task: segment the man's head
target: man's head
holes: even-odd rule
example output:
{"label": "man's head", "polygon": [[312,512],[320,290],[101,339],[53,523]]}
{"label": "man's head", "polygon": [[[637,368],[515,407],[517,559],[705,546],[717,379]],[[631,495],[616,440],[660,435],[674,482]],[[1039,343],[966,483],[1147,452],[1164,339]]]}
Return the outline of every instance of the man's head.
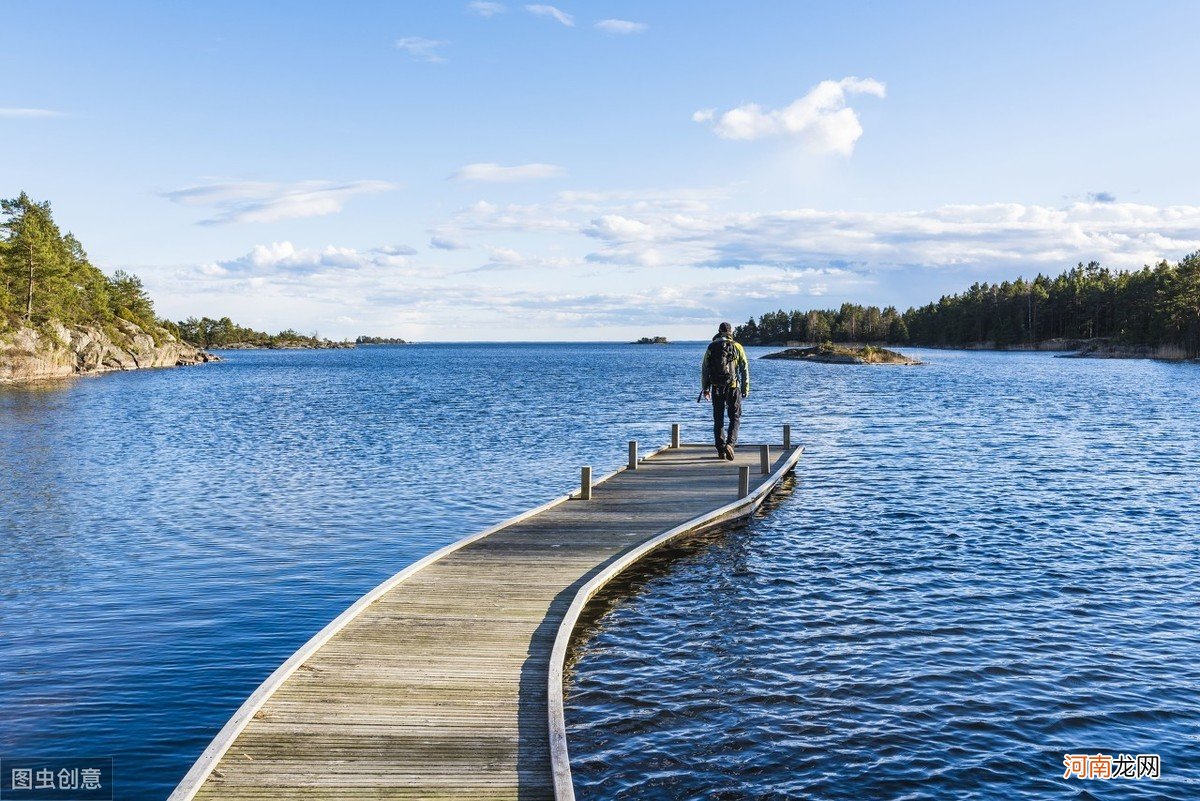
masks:
{"label": "man's head", "polygon": [[728,335],[732,335],[732,325],[728,322],[721,322],[718,329],[718,334]]}

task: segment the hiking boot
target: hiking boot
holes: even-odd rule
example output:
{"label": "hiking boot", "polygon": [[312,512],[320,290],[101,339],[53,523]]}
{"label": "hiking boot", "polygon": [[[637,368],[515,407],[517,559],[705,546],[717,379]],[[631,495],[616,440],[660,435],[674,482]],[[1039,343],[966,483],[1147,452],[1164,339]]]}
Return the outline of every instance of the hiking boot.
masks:
{"label": "hiking boot", "polygon": [[723,458],[730,461],[734,460],[735,456],[734,446],[731,444],[726,444],[724,448]]}
{"label": "hiking boot", "polygon": [[718,459],[725,459],[725,445],[716,445],[716,453]]}

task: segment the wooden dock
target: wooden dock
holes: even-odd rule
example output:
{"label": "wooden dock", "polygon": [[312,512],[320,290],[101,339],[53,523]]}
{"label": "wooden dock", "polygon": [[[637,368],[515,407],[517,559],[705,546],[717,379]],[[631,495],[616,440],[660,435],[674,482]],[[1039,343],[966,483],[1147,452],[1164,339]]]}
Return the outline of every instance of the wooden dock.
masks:
{"label": "wooden dock", "polygon": [[588,468],[580,490],[453,544],[406,568],[356,602],[274,672],[226,724],[172,794],[169,801],[224,799],[573,799],[562,703],[562,675],[573,629],[592,594],[640,557],[676,537],[753,513],[801,456],[785,427],[785,447],[741,446],[734,462],[718,460],[712,446],[679,445],[675,426],[672,445],[639,459],[631,442],[629,466],[592,484]]}

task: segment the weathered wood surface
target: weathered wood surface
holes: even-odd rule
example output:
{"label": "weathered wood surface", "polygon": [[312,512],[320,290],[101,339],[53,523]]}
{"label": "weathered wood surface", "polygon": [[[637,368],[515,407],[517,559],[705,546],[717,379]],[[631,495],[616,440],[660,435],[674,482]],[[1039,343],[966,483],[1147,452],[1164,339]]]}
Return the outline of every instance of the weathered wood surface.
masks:
{"label": "weathered wood surface", "polygon": [[[277,685],[224,751],[210,747],[215,765],[208,774],[199,761],[171,799],[538,799],[554,797],[547,713],[548,665],[561,621],[580,589],[618,558],[660,534],[738,501],[738,466],[758,465],[759,447],[743,446],[735,462],[718,461],[711,446],[684,446],[661,451],[596,486],[591,501],[571,499],[472,542],[424,566],[365,606]],[[781,471],[765,476],[753,469],[750,491],[781,477]],[[798,454],[784,449],[772,463],[782,468]]]}

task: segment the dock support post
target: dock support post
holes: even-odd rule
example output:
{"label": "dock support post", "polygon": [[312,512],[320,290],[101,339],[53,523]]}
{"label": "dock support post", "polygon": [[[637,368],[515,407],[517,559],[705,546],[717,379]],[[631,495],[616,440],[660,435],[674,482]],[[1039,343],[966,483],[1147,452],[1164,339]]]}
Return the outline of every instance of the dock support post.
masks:
{"label": "dock support post", "polygon": [[671,425],[671,448],[676,449],[680,448],[680,426],[677,422]]}
{"label": "dock support post", "polygon": [[637,469],[638,465],[638,445],[636,440],[630,440],[628,443],[628,469],[632,471]]}
{"label": "dock support post", "polygon": [[785,424],[783,427],[783,446],[785,451],[791,449],[791,425]]}
{"label": "dock support post", "polygon": [[591,500],[592,496],[592,470],[590,466],[583,466],[581,470],[580,495],[580,500]]}
{"label": "dock support post", "polygon": [[739,484],[738,495],[739,499],[746,497],[749,493],[749,465],[741,465],[739,468]]}
{"label": "dock support post", "polygon": [[770,446],[766,444],[760,445],[760,462],[761,472],[764,476],[770,473]]}

